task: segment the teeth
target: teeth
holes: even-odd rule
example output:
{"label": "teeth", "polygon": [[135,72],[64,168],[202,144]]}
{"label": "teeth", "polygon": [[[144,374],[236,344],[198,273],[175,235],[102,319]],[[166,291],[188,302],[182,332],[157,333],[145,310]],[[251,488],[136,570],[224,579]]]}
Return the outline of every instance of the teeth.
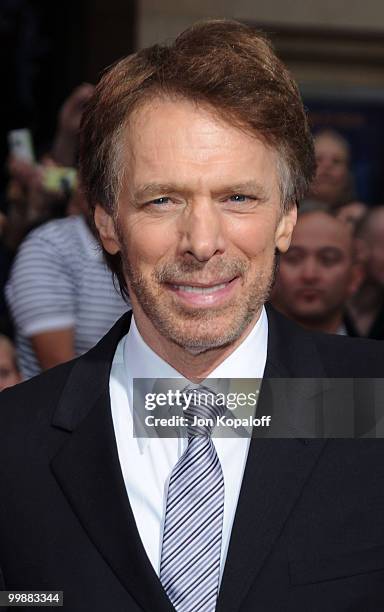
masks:
{"label": "teeth", "polygon": [[209,287],[198,287],[182,285],[174,285],[177,290],[188,292],[192,292],[202,294],[207,294],[218,291],[226,287],[227,283],[224,283]]}

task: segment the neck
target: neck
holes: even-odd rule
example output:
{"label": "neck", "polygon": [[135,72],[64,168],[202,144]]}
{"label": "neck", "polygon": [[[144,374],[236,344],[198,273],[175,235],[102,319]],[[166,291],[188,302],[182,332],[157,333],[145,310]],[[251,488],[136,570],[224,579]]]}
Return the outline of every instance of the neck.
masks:
{"label": "neck", "polygon": [[261,308],[255,317],[239,338],[230,344],[223,346],[204,350],[203,352],[193,353],[178,345],[169,339],[161,335],[149,320],[145,318],[139,313],[134,312],[135,322],[139,332],[146,344],[160,357],[176,370],[184,377],[193,382],[197,383],[203,380],[225,360],[245,339],[249,334],[260,317]]}
{"label": "neck", "polygon": [[376,283],[366,280],[357,293],[353,297],[350,302],[351,307],[357,314],[362,312],[362,314],[371,312],[374,313],[378,312],[383,304],[384,300],[384,295],[383,288]]}
{"label": "neck", "polygon": [[343,310],[339,310],[334,312],[326,317],[317,319],[297,318],[295,316],[295,320],[304,327],[311,330],[334,334],[338,332],[343,323]]}

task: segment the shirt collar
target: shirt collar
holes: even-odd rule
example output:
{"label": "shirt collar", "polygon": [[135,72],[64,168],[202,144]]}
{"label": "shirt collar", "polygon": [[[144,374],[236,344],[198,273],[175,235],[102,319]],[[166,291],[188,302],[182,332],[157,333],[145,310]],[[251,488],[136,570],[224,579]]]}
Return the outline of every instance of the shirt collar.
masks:
{"label": "shirt collar", "polygon": [[[128,393],[130,411],[133,403],[133,378],[179,378],[184,377],[179,372],[152,350],[142,337],[132,316],[131,324],[127,335],[120,342],[116,354],[116,358],[123,361],[124,385]],[[235,378],[262,378],[264,372],[267,355],[268,335],[268,320],[264,306],[259,318],[246,338],[222,363],[209,374],[208,378],[224,379]],[[141,438],[136,439],[142,453],[152,438]]]}
{"label": "shirt collar", "polygon": [[209,374],[208,378],[262,378],[264,372],[267,354],[268,334],[268,320],[264,306],[258,320],[248,335],[240,345],[214,370]]}
{"label": "shirt collar", "polygon": [[[268,322],[265,309],[263,306],[259,319],[243,342],[220,364],[209,374],[208,378],[262,378],[264,371],[267,353],[268,335]],[[178,378],[183,376],[179,372],[153,351],[141,336],[132,314],[132,319],[129,331],[126,337],[124,352],[124,359],[128,375],[131,379],[136,378]]]}

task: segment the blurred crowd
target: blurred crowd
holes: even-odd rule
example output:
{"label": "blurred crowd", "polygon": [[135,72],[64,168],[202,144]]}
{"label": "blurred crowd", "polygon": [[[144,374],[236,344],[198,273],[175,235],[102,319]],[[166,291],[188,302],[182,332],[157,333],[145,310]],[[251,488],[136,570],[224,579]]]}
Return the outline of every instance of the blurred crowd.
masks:
{"label": "blurred crowd", "polygon": [[[36,160],[28,131],[20,130],[11,135],[7,165],[6,214],[0,212],[0,390],[89,350],[129,306],[120,295],[103,260],[76,174],[78,132],[83,108],[94,90],[90,84],[82,84],[72,92],[58,113],[56,133],[50,151]],[[384,204],[372,207],[356,199],[350,147],[345,137],[335,131],[328,129],[314,134],[317,170],[308,199],[300,204],[298,220],[288,252],[280,257],[271,301],[276,308],[306,328],[324,332],[384,340]]]}
{"label": "blurred crowd", "polygon": [[309,329],[326,332],[380,340],[384,339],[384,205],[370,207],[356,199],[351,163],[350,148],[347,141],[335,131],[327,130],[315,134],[315,148],[317,169],[308,200],[301,203],[291,245],[287,253],[281,256],[272,297],[273,304],[287,316]]}
{"label": "blurred crowd", "polygon": [[7,162],[6,212],[0,213],[0,390],[83,353],[94,345],[126,310],[127,306],[114,284],[94,234],[92,223],[76,174],[78,147],[78,133],[83,110],[93,91],[93,86],[83,83],[72,92],[58,113],[56,131],[50,150],[40,158],[36,159],[30,132],[26,129],[15,130],[9,134],[9,154]]}

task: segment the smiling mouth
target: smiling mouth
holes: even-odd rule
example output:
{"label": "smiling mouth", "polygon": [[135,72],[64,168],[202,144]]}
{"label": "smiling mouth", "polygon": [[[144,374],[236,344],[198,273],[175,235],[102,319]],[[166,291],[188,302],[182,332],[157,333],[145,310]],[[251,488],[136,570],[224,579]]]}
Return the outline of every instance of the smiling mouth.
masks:
{"label": "smiling mouth", "polygon": [[223,305],[234,296],[239,287],[240,276],[236,276],[227,280],[220,279],[220,282],[213,282],[209,284],[205,283],[196,283],[190,284],[182,282],[174,283],[169,282],[165,283],[168,289],[187,307],[210,307]]}
{"label": "smiling mouth", "polygon": [[178,291],[186,292],[188,293],[207,294],[216,292],[226,288],[230,284],[238,277],[234,277],[234,278],[214,284],[185,284],[167,283],[173,290]]}
{"label": "smiling mouth", "polygon": [[233,281],[229,281],[224,283],[208,286],[202,286],[180,285],[171,285],[175,290],[193,293],[203,294],[207,294],[216,292],[227,287],[228,284]]}

